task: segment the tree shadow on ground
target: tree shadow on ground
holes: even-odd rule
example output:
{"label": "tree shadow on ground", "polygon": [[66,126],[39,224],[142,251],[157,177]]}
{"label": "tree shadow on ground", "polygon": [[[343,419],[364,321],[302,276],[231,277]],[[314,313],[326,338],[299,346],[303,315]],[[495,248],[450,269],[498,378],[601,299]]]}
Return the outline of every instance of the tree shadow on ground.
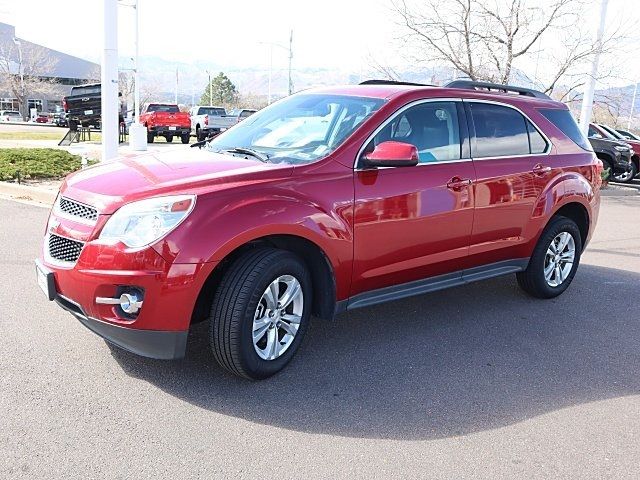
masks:
{"label": "tree shadow on ground", "polygon": [[208,349],[206,324],[193,327],[185,360],[174,362],[153,361],[113,348],[111,353],[127,374],[146,380],[170,394],[205,409],[251,421],[299,431],[368,438],[427,439],[447,437],[501,427],[568,406],[640,392],[640,316],[636,301],[640,279],[640,273],[582,265],[572,286],[560,298],[544,301],[526,297],[518,288],[512,276],[363,309],[339,317],[333,322],[315,320],[296,358],[281,374],[262,382],[251,382],[232,376],[218,367]]}

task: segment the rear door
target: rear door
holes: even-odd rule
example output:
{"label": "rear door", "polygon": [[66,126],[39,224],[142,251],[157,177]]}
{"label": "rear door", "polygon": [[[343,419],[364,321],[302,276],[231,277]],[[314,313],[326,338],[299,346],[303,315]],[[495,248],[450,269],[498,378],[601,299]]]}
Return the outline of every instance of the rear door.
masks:
{"label": "rear door", "polygon": [[474,189],[475,214],[468,260],[468,268],[499,262],[515,260],[526,257],[525,246],[533,233],[529,227],[537,199],[551,179],[559,170],[553,163],[549,154],[551,143],[520,110],[510,105],[486,101],[470,101],[464,100],[471,133],[471,153],[477,177]]}
{"label": "rear door", "polygon": [[411,167],[359,168],[358,164],[354,175],[355,191],[354,230],[354,262],[352,296],[360,293],[454,272],[460,277],[463,260],[468,253],[473,216],[473,206],[471,189],[475,174],[469,155],[468,133],[461,101],[434,99],[411,103],[390,117],[364,146],[360,156],[372,150],[377,144],[389,140],[413,144],[419,149],[420,164]]}

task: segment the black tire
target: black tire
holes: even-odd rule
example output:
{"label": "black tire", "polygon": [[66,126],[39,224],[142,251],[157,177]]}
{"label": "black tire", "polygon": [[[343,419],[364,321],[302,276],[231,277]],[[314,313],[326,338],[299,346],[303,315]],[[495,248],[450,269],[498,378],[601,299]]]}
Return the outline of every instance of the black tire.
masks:
{"label": "black tire", "polygon": [[[572,281],[579,265],[582,248],[582,242],[579,228],[573,220],[562,216],[556,216],[551,219],[540,237],[531,257],[527,269],[516,274],[518,283],[522,289],[533,297],[546,299],[555,297],[561,294],[568,288]],[[573,264],[571,269],[565,280],[558,286],[550,286],[544,276],[545,260],[547,251],[552,241],[562,232],[568,232],[573,238],[575,249],[575,254]]]}
{"label": "black tire", "polygon": [[201,141],[205,139],[205,138],[199,126],[196,126],[196,137],[197,141]]}
{"label": "black tire", "polygon": [[172,143],[173,141],[173,135],[167,135],[166,134],[165,139],[167,143]]}
{"label": "black tire", "polygon": [[638,169],[633,161],[629,164],[631,165],[630,171],[625,174],[614,175],[613,178],[616,182],[625,183],[631,183],[634,179],[638,173]]}
{"label": "black tire", "polygon": [[72,131],[77,131],[78,129],[78,122],[74,120],[69,120],[68,123],[68,128]]}
{"label": "black tire", "polygon": [[153,143],[154,141],[155,135],[152,133],[147,133],[147,142],[149,143]]}
{"label": "black tire", "polygon": [[181,140],[182,144],[188,144],[190,140],[190,134],[186,133],[188,134],[184,134],[181,136]]}
{"label": "black tire", "polygon": [[[293,253],[277,249],[260,247],[247,252],[232,265],[223,277],[212,302],[209,331],[210,343],[215,359],[222,367],[235,374],[249,379],[258,380],[272,376],[286,366],[297,350],[303,338],[309,322],[312,298],[312,287],[310,275],[303,262]],[[289,348],[279,357],[273,360],[263,360],[257,353],[253,345],[252,332],[254,314],[265,290],[279,275],[293,275],[299,282],[302,288],[304,304],[299,328]]]}

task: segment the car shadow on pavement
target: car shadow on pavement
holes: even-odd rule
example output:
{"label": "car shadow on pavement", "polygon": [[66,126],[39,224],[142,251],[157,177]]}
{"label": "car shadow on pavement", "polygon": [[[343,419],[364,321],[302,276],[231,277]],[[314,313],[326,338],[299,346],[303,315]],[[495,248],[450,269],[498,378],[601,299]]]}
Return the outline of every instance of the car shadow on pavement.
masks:
{"label": "car shadow on pavement", "polygon": [[342,315],[332,322],[315,319],[297,356],[282,373],[266,381],[252,382],[229,375],[214,362],[207,343],[207,325],[194,326],[185,360],[168,362],[145,359],[111,347],[112,355],[127,374],[146,380],[166,392],[202,408],[251,421],[299,431],[355,437],[401,439],[435,439],[502,427],[565,407],[615,397],[640,393],[640,318],[636,300],[640,283],[640,273],[582,265],[571,288],[557,300],[535,300],[522,293],[511,276],[368,308]]}

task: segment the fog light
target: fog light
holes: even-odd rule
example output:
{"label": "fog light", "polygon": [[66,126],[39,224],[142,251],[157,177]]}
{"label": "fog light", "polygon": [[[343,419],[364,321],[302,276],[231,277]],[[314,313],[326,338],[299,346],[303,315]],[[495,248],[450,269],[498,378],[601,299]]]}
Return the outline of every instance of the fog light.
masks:
{"label": "fog light", "polygon": [[116,305],[120,307],[122,311],[129,315],[134,315],[139,311],[143,304],[141,294],[135,291],[129,291],[121,294],[119,298],[105,297],[96,297],[95,301],[97,304]]}

